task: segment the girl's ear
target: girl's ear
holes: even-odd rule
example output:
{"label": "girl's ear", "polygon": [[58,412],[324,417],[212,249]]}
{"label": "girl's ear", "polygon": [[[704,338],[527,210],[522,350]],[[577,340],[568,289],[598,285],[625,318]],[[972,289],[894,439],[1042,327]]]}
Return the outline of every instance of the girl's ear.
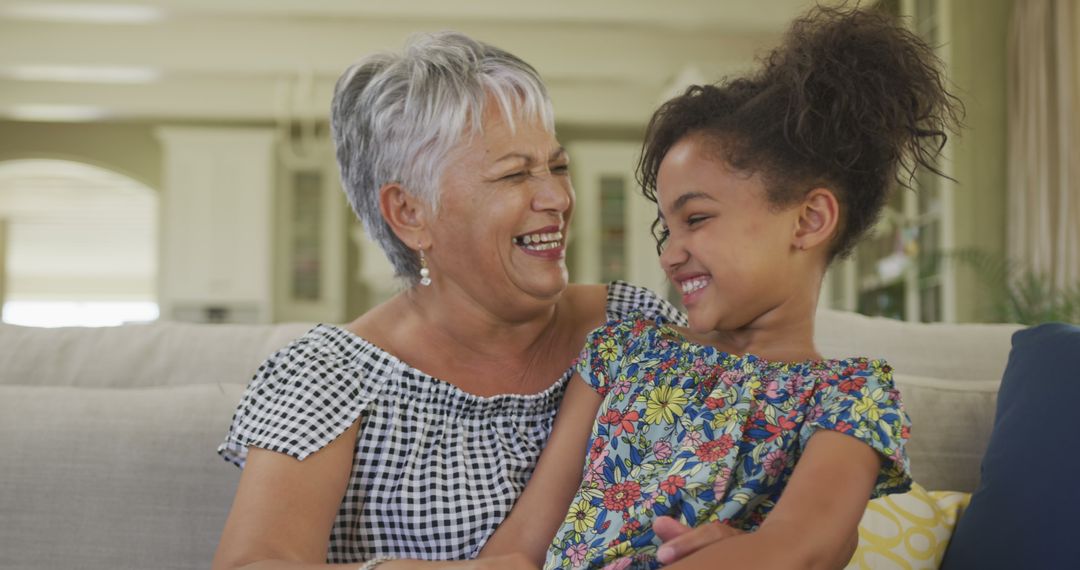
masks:
{"label": "girl's ear", "polygon": [[428,229],[430,210],[426,202],[410,194],[399,183],[393,182],[382,186],[379,191],[379,205],[381,214],[397,237],[405,244],[411,248],[419,248],[423,244],[430,244],[430,235]]}
{"label": "girl's ear", "polygon": [[822,245],[829,245],[839,225],[839,203],[834,193],[826,188],[816,188],[807,193],[801,204],[792,246],[802,250],[810,250]]}

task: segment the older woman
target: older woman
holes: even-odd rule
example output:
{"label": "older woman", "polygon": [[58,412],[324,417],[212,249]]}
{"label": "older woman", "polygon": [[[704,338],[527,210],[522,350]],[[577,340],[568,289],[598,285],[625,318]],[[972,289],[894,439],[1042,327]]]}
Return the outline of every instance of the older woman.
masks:
{"label": "older woman", "polygon": [[[403,54],[374,54],[348,70],[338,82],[332,107],[332,127],[344,188],[356,213],[410,287],[345,326],[320,325],[273,355],[258,370],[236,412],[220,454],[244,469],[214,564],[215,568],[320,568],[328,561],[372,567],[386,559],[461,560],[475,557],[521,492],[539,456],[586,332],[609,319],[637,309],[657,318],[682,319],[671,306],[653,293],[624,283],[604,286],[568,285],[564,258],[566,234],[575,200],[568,175],[568,156],[554,136],[552,107],[542,81],[533,67],[504,51],[455,33],[419,36],[410,41]],[[387,570],[424,564],[398,560],[379,566]],[[516,558],[487,559],[491,567],[510,567]]]}

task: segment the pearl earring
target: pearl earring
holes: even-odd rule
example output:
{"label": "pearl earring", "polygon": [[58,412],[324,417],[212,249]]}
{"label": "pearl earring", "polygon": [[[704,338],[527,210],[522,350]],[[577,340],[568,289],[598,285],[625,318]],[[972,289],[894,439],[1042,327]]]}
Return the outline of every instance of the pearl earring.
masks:
{"label": "pearl earring", "polygon": [[430,270],[429,270],[423,248],[419,248],[419,254],[421,267],[419,273],[421,278],[419,282],[423,286],[430,286],[432,282],[430,275]]}

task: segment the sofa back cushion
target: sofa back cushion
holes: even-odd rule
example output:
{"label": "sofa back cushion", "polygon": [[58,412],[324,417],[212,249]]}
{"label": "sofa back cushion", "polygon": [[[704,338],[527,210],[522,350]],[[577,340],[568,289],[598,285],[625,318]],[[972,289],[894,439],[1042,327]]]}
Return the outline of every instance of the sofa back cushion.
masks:
{"label": "sofa back cushion", "polygon": [[922,377],[962,381],[999,381],[1007,363],[1011,335],[1022,327],[1014,324],[984,324],[912,323],[877,317],[870,317],[848,312],[820,310],[816,319],[815,343],[825,357],[846,357],[856,355],[887,359],[897,373]]}
{"label": "sofa back cushion", "polygon": [[146,387],[222,383],[247,383],[257,367],[267,356],[311,328],[310,324],[252,325],[216,325],[158,322],[151,324],[96,328],[77,327],[44,329],[0,324],[0,385],[71,386],[90,388]]}
{"label": "sofa back cushion", "polygon": [[1005,324],[980,324],[910,323],[822,309],[817,315],[815,340],[820,351],[827,357],[846,357],[856,355],[885,358],[894,369],[894,378],[913,422],[908,449],[913,479],[931,490],[973,491],[977,483],[979,462],[990,438],[997,389],[1008,358],[1011,335],[1021,326]]}
{"label": "sofa back cushion", "polygon": [[971,492],[977,487],[980,462],[990,439],[999,380],[961,380],[915,376],[896,372],[894,378],[912,422],[912,426],[907,447],[913,479],[928,489]]}

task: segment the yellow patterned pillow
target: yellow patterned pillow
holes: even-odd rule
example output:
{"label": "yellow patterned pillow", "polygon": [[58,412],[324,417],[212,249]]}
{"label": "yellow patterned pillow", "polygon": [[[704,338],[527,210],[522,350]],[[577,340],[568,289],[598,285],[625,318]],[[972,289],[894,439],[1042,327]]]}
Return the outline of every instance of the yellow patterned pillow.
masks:
{"label": "yellow patterned pillow", "polygon": [[943,491],[928,492],[918,484],[913,484],[910,492],[886,496],[870,501],[859,526],[859,545],[846,570],[903,570],[938,569],[957,521],[972,496],[968,493]]}

